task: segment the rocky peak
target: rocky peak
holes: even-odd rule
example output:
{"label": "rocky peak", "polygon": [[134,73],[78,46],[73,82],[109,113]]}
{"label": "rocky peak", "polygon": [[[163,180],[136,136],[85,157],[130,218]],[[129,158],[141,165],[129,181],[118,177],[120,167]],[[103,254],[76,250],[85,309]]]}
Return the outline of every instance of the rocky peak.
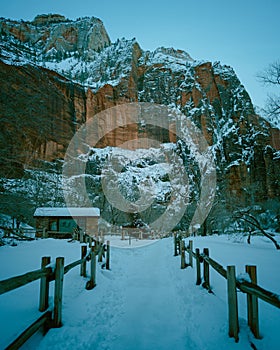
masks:
{"label": "rocky peak", "polygon": [[60,59],[72,53],[77,52],[100,51],[110,44],[110,39],[101,20],[94,17],[86,17],[78,19],[74,21],[69,20],[64,17],[65,16],[54,14],[36,16],[32,22],[14,21],[3,19],[0,20],[0,32],[2,41],[10,42],[12,40],[16,40],[19,45],[25,45],[26,49],[36,49],[36,56],[45,56]]}
{"label": "rocky peak", "polygon": [[41,15],[37,15],[34,19],[32,23],[35,25],[47,25],[52,23],[56,23],[69,21],[64,16],[57,14],[43,14]]}
{"label": "rocky peak", "polygon": [[161,55],[166,57],[166,58],[170,57],[168,58],[172,57],[179,60],[188,61],[194,61],[194,60],[189,54],[182,50],[172,48],[158,47],[154,52],[154,56],[159,56]]}

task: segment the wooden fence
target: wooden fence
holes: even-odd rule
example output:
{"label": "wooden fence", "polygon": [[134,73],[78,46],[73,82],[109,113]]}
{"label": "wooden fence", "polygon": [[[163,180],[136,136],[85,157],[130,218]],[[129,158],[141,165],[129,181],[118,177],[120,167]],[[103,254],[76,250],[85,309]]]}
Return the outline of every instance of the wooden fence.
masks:
{"label": "wooden fence", "polygon": [[[226,269],[221,265],[210,257],[208,248],[204,248],[202,254],[198,248],[193,251],[193,241],[189,240],[188,246],[186,248],[184,240],[174,235],[174,256],[181,255],[181,268],[183,269],[189,266],[193,267],[193,262],[196,261],[196,285],[200,285],[202,282],[202,286],[212,293],[210,281],[210,266],[223,277],[227,280],[228,310],[229,332],[228,330],[229,336],[234,338],[237,343],[239,339],[238,335],[239,331],[238,313],[237,290],[238,289],[242,292],[247,294],[247,312],[248,324],[256,339],[260,339],[258,305],[258,298],[280,309],[280,297],[274,293],[264,289],[257,285],[257,270],[256,266],[246,265],[245,271],[250,278],[251,282],[236,279],[235,266],[227,266]],[[203,280],[201,276],[201,263],[203,267],[202,275]],[[188,264],[186,261],[186,254],[188,258]]]}
{"label": "wooden fence", "polygon": [[[12,228],[0,226],[0,228],[4,231],[4,235],[3,238],[13,238],[20,241],[26,240],[29,241],[34,240],[33,236],[35,235],[35,229],[23,228]],[[3,244],[1,245],[4,245],[4,243],[2,242]]]}
{"label": "wooden fence", "polygon": [[[96,286],[96,258],[100,263],[105,255],[105,262],[102,266],[102,268],[110,269],[110,244],[109,240],[105,245],[101,242],[91,239],[88,245],[81,245],[81,259],[64,266],[64,257],[57,257],[54,270],[50,265],[51,261],[50,257],[42,257],[41,264],[41,269],[30,272],[25,274],[0,281],[0,295],[23,286],[36,280],[40,279],[39,311],[45,313],[39,318],[22,333],[5,349],[11,350],[18,349],[35,333],[42,328],[44,334],[51,328],[57,328],[62,326],[62,311],[63,285],[64,275],[76,266],[80,265],[80,275],[87,278],[86,267],[86,263],[90,261],[90,278],[87,282],[85,288],[89,290]],[[53,310],[48,310],[49,306],[49,286],[51,281],[55,281],[54,286],[54,301]]]}

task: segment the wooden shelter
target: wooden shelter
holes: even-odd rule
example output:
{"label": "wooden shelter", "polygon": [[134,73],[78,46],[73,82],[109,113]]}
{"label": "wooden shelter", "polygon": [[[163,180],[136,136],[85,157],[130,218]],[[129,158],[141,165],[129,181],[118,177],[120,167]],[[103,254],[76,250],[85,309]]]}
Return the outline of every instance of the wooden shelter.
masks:
{"label": "wooden shelter", "polygon": [[36,222],[36,237],[44,237],[63,238],[72,237],[74,231],[77,227],[84,232],[90,236],[95,236],[98,232],[98,222],[100,215],[100,211],[98,208],[90,207],[86,208],[80,207],[42,207],[36,209],[34,215]]}

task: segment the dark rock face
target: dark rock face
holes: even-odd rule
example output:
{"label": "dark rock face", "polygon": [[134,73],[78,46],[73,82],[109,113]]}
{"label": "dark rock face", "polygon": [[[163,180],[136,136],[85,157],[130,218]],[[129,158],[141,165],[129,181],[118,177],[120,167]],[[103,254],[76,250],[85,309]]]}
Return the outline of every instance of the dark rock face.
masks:
{"label": "dark rock face", "polygon": [[[95,18],[86,18],[75,21],[70,21],[59,15],[38,15],[32,23],[18,22],[1,19],[0,24],[1,42],[0,64],[1,102],[0,114],[2,123],[1,134],[1,162],[5,165],[2,170],[4,176],[12,176],[23,173],[23,169],[35,159],[50,161],[63,157],[68,144],[78,127],[98,113],[108,108],[121,104],[132,102],[150,102],[166,105],[180,110],[199,127],[215,155],[218,179],[218,195],[229,204],[233,196],[242,206],[279,198],[280,192],[279,173],[280,132],[255,113],[249,96],[232,69],[219,63],[201,62],[194,61],[187,53],[179,50],[160,48],[153,52],[144,52],[135,40],[120,40],[112,44],[101,21]],[[128,140],[146,137],[155,137],[161,142],[176,142],[175,134],[158,131],[148,126],[144,131],[137,125],[128,125],[125,129],[117,128],[101,140],[97,147],[117,146]],[[111,120],[112,126],[117,120]]]}
{"label": "dark rock face", "polygon": [[18,66],[6,65],[0,61],[1,101],[0,117],[2,123],[0,143],[1,141],[1,159],[2,167],[1,172],[5,174],[5,169],[11,171],[6,175],[13,176],[12,165],[16,164],[16,169],[23,169],[35,159],[39,159],[51,161],[57,158],[63,158],[66,148],[78,125],[82,124],[85,120],[86,110],[86,97],[83,89],[79,86],[75,85],[53,72],[34,66]]}

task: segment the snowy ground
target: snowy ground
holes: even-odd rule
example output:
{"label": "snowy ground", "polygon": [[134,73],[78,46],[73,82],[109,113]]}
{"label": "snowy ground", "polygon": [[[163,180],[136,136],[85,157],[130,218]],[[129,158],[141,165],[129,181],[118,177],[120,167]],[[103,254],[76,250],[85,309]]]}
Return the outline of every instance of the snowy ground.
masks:
{"label": "snowy ground", "polygon": [[[210,294],[201,287],[195,285],[195,268],[180,269],[180,258],[173,256],[173,238],[167,238],[142,247],[127,249],[111,247],[111,271],[98,269],[96,288],[90,291],[85,290],[86,278],[79,277],[79,267],[74,268],[65,276],[63,302],[63,327],[59,329],[51,329],[44,338],[38,335],[25,345],[22,349],[52,349],[149,350],[163,350],[167,349],[186,350],[237,350],[252,349],[250,342],[259,350],[275,350],[279,348],[280,310],[259,300],[260,318],[260,329],[263,339],[257,340],[251,335],[246,324],[246,295],[239,293],[240,342],[236,343],[228,337],[226,281],[211,268],[210,277],[214,294]],[[256,264],[258,268],[258,277],[259,285],[280,295],[280,254],[269,241],[263,238],[253,238],[250,246],[244,243],[225,236],[194,237],[194,248],[209,248],[211,257],[223,265],[236,265],[238,274],[243,273],[246,264]],[[79,242],[69,243],[65,240],[48,239],[21,243],[16,247],[5,246],[0,248],[0,280],[40,268],[41,256],[50,255],[53,259],[58,256],[65,256],[66,264],[78,259],[80,255],[80,246]],[[40,315],[38,308],[39,283],[37,281],[26,286],[0,296],[0,349],[4,348]],[[53,294],[53,283],[50,289]]]}

